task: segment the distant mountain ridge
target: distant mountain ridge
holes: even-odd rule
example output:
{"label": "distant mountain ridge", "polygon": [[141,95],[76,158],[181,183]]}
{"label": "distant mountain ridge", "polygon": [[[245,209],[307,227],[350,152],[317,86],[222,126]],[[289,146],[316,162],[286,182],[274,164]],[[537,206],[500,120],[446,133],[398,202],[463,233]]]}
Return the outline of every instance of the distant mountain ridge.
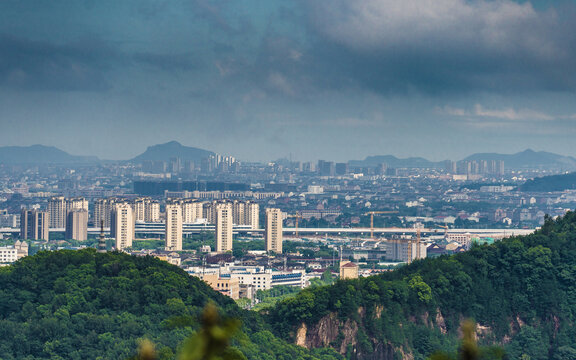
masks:
{"label": "distant mountain ridge", "polygon": [[[95,156],[78,156],[70,154],[53,146],[34,145],[30,146],[10,146],[0,147],[0,164],[88,164],[103,161]],[[529,149],[515,154],[481,153],[473,154],[463,159],[467,161],[492,160],[504,160],[506,169],[552,169],[570,171],[576,170],[576,158],[543,151],[535,151]],[[137,163],[149,160],[156,161],[167,161],[171,158],[179,158],[184,161],[189,160],[199,163],[203,159],[216,154],[211,151],[194,147],[185,146],[175,140],[166,143],[149,146],[143,153],[127,161]],[[445,161],[436,162],[420,157],[399,158],[392,155],[375,155],[367,157],[363,160],[350,160],[349,165],[363,167],[375,167],[383,163],[392,168],[444,168]]]}
{"label": "distant mountain ridge", "polygon": [[179,158],[182,160],[189,160],[197,162],[201,161],[203,159],[215,154],[214,152],[198,148],[185,146],[176,141],[171,141],[167,143],[149,146],[145,152],[128,161],[137,163],[150,160],[155,161],[166,161],[172,158]]}
{"label": "distant mountain ridge", "polygon": [[[473,154],[463,159],[463,161],[479,161],[484,160],[488,161],[497,160],[503,160],[507,169],[525,169],[529,168],[534,169],[552,169],[576,170],[576,158],[542,151],[537,152],[527,148],[527,150],[513,154],[485,153],[479,153]],[[421,157],[398,158],[392,155],[367,156],[364,160],[350,160],[350,166],[359,166],[374,167],[383,163],[393,168],[444,168],[445,161],[434,162]]]}
{"label": "distant mountain ridge", "polygon": [[53,146],[35,145],[30,146],[10,146],[0,147],[0,163],[5,164],[69,164],[90,163],[99,162],[98,158],[94,156],[78,156],[72,155]]}
{"label": "distant mountain ridge", "polygon": [[576,158],[569,156],[565,156],[543,151],[536,152],[528,148],[527,150],[514,154],[482,153],[473,154],[464,159],[468,161],[491,160],[503,160],[507,168],[517,169],[530,168],[549,168],[572,169],[576,169]]}

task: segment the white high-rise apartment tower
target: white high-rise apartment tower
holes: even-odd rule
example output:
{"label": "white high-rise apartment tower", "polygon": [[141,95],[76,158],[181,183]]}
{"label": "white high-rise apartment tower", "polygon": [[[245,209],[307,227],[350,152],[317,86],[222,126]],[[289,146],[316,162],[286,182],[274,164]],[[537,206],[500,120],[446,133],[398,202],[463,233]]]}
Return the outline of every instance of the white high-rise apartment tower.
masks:
{"label": "white high-rise apartment tower", "polygon": [[223,252],[232,251],[233,241],[233,228],[232,203],[220,203],[215,205],[216,221],[216,252]]}
{"label": "white high-rise apartment tower", "polygon": [[113,207],[111,217],[111,237],[115,238],[115,246],[117,250],[122,250],[131,247],[134,238],[135,224],[132,206],[128,203],[116,203]]}
{"label": "white high-rise apartment tower", "polygon": [[282,210],[275,208],[266,208],[266,227],[265,231],[266,233],[265,237],[266,241],[266,251],[272,251],[279,254],[282,253],[283,229],[282,220],[283,222],[282,214]]}
{"label": "white high-rise apartment tower", "polygon": [[190,224],[196,222],[198,218],[203,218],[203,206],[202,202],[198,202],[197,200],[186,199],[182,201],[182,211],[183,223]]}
{"label": "white high-rise apartment tower", "polygon": [[144,197],[146,198],[139,198],[134,201],[134,213],[135,221],[142,222],[160,222],[160,205],[158,201],[153,200],[150,198]]}
{"label": "white high-rise apartment tower", "polygon": [[145,208],[146,204],[145,203],[146,199],[144,198],[139,198],[134,200],[133,209],[134,218],[136,222],[144,222],[145,220]]}
{"label": "white high-rise apartment tower", "polygon": [[150,200],[152,201],[147,202],[145,210],[145,221],[148,222],[160,222],[160,205],[158,201]]}
{"label": "white high-rise apartment tower", "polygon": [[110,217],[112,209],[113,204],[115,203],[115,199],[109,198],[111,199],[98,199],[94,201],[93,218],[93,226],[99,228],[100,228],[102,220],[105,228],[110,228]]}
{"label": "white high-rise apartment tower", "polygon": [[259,227],[259,204],[251,202],[247,202],[245,206],[245,217],[244,224],[246,225],[250,225],[252,229],[258,229]]}
{"label": "white high-rise apartment tower", "polygon": [[[204,202],[203,205],[203,216],[207,221],[207,222],[211,224],[215,224],[217,220],[217,206],[218,202],[214,201],[210,202]],[[231,221],[234,221],[233,220],[231,217]],[[230,216],[232,217],[232,213]]]}
{"label": "white high-rise apartment tower", "polygon": [[66,199],[66,213],[73,210],[79,209],[84,210],[88,212],[89,206],[88,201],[84,198],[69,198],[71,199]]}
{"label": "white high-rise apartment tower", "polygon": [[182,251],[182,208],[179,202],[166,203],[165,243],[165,247],[166,251]]}
{"label": "white high-rise apartment tower", "polygon": [[233,223],[237,225],[244,225],[245,223],[245,216],[246,202],[245,202],[238,200],[234,200],[233,205]]}
{"label": "white high-rise apartment tower", "polygon": [[65,228],[66,216],[66,201],[65,197],[59,196],[61,197],[54,197],[49,200],[47,210],[48,210],[50,223],[49,224],[50,228]]}

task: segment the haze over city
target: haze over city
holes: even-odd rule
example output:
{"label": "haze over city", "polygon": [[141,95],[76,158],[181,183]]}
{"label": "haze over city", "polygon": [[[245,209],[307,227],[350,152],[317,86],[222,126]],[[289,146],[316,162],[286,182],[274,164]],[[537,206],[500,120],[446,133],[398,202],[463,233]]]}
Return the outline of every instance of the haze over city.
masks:
{"label": "haze over city", "polygon": [[320,159],[345,160],[380,154],[403,156],[424,156],[433,160],[458,159],[475,152],[515,153],[528,147],[573,156],[576,114],[576,42],[575,5],[569,1],[392,1],[239,1],[66,1],[52,2],[27,0],[0,2],[0,117],[3,145],[51,144],[76,155],[95,155],[105,159],[127,159],[143,152],[148,145],[176,140],[184,144],[232,155],[244,160],[268,160],[291,156],[296,160]]}

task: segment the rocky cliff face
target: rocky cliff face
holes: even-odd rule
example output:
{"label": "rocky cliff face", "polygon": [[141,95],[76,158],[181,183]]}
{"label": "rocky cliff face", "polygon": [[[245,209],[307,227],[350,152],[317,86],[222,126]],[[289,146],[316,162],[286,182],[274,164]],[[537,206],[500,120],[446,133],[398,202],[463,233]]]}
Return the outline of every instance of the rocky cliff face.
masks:
{"label": "rocky cliff face", "polygon": [[358,329],[357,324],[349,319],[344,323],[338,319],[337,314],[331,313],[321,319],[318,323],[311,326],[310,328],[304,323],[297,329],[296,344],[307,348],[326,347],[332,346],[339,336],[341,327],[343,332],[347,334],[347,341],[342,341],[340,348],[340,352],[342,353],[341,347],[344,347],[344,353],[349,342],[353,341]]}
{"label": "rocky cliff face", "polygon": [[[400,358],[406,360],[414,360],[414,354],[408,349],[394,346],[390,343],[383,342],[374,338],[369,338],[373,350],[369,353],[362,353],[362,347],[358,344],[359,334],[365,325],[367,315],[379,320],[384,310],[383,306],[377,304],[373,311],[367,311],[361,306],[357,311],[358,317],[354,318],[343,319],[336,313],[330,313],[322,318],[315,324],[302,323],[296,330],[295,343],[300,346],[308,348],[329,347],[333,348],[343,355],[347,354],[353,359],[384,360],[391,360]],[[433,314],[426,312],[418,317],[413,317],[410,321],[424,325],[430,328],[437,328],[440,333],[447,335],[446,321],[438,308]],[[477,324],[477,336],[481,337],[489,335],[489,329]]]}
{"label": "rocky cliff face", "polygon": [[[329,347],[334,348],[344,355],[350,353],[352,359],[385,360],[393,360],[396,351],[390,344],[374,343],[374,352],[370,354],[362,354],[357,345],[358,323],[351,319],[341,320],[336,313],[332,313],[322,318],[317,324],[309,326],[304,323],[301,324],[296,333],[295,343],[306,348]],[[411,355],[408,354],[402,358],[411,359]],[[363,309],[359,309],[359,314],[364,315]]]}

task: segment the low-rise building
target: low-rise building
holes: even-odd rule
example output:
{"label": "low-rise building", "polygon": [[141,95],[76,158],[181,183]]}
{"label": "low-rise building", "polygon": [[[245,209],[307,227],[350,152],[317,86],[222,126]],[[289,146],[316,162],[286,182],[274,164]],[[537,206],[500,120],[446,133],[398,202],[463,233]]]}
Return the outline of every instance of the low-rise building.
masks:
{"label": "low-rise building", "polygon": [[213,289],[220,292],[225,295],[230,297],[233,299],[239,299],[240,291],[240,287],[238,279],[230,276],[230,274],[205,274],[201,276],[201,279],[208,283]]}
{"label": "low-rise building", "polygon": [[344,280],[345,279],[357,279],[359,275],[359,267],[355,263],[348,261],[346,262],[342,262],[340,265],[340,279]]}
{"label": "low-rise building", "polygon": [[[273,271],[262,266],[237,266],[233,264],[227,264],[220,267],[196,267],[188,268],[187,271],[190,275],[205,279],[209,276],[209,279],[236,279],[239,286],[246,287],[251,287],[253,292],[260,290],[267,290],[277,286],[292,286],[302,288],[308,287],[309,283],[304,270],[280,271]],[[245,290],[243,293],[247,293]]]}
{"label": "low-rise building", "polygon": [[8,246],[0,247],[0,266],[5,266],[13,263],[23,257],[28,256],[29,247],[27,242],[17,240],[13,246]]}
{"label": "low-rise building", "polygon": [[18,260],[18,253],[17,249],[14,248],[14,246],[8,246],[4,247],[0,247],[0,265],[3,266],[10,264]]}

